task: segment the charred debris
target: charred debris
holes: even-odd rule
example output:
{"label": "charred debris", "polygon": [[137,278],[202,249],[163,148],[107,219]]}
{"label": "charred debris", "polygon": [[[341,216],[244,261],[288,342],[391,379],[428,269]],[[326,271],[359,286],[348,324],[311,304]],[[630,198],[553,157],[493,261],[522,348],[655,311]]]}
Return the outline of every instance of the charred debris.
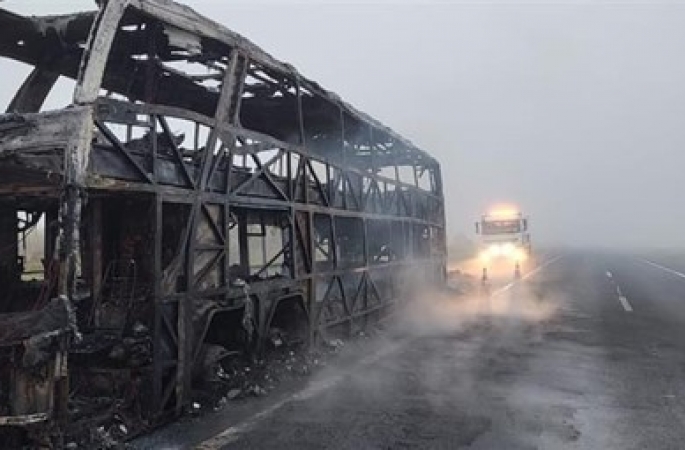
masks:
{"label": "charred debris", "polygon": [[[359,332],[385,314],[407,291],[407,280],[441,284],[445,279],[444,205],[439,164],[434,158],[235,33],[185,7],[166,0],[109,0],[97,11],[62,16],[24,17],[0,9],[0,55],[31,69],[0,120],[0,441],[7,445],[27,439],[55,447],[63,446],[65,434],[91,429],[117,416],[129,435],[182,414],[205,381],[208,369],[227,371],[236,358],[259,359],[274,342],[308,347]],[[46,99],[62,99],[64,107],[56,108]]]}

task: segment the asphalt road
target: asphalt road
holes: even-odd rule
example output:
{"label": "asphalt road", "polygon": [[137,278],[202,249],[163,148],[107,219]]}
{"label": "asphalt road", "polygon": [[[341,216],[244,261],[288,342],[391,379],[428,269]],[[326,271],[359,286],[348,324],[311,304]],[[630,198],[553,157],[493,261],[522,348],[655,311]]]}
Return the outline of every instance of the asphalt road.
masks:
{"label": "asphalt road", "polygon": [[288,392],[242,410],[220,424],[216,418],[194,423],[191,431],[175,442],[157,440],[157,448],[248,449],[408,449],[685,449],[685,258],[677,255],[633,255],[578,253],[559,254],[519,283],[493,286],[491,297],[453,298],[429,294],[397,317],[396,332],[364,347],[364,353],[323,371],[301,386],[292,386]]}

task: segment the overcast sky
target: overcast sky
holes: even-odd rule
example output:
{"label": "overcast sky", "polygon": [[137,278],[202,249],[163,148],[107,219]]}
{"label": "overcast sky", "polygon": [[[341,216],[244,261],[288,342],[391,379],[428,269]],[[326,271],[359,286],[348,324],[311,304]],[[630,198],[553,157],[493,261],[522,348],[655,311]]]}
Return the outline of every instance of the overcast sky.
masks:
{"label": "overcast sky", "polygon": [[[416,143],[442,161],[449,231],[473,236],[473,221],[493,202],[517,203],[531,218],[533,238],[536,242],[617,246],[634,245],[685,246],[685,2],[517,1],[303,1],[189,0],[185,3],[249,38],[276,57],[291,63],[305,74]],[[92,9],[95,2],[82,0],[6,0],[2,6],[21,13],[36,14]],[[0,87],[0,101],[10,96],[5,82]],[[3,73],[18,69],[0,63]]]}

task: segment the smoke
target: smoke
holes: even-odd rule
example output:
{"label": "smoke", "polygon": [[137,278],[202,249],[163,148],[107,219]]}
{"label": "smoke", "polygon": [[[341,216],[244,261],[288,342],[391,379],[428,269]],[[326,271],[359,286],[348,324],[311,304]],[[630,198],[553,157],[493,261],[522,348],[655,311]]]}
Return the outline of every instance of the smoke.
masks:
{"label": "smoke", "polygon": [[[484,387],[481,379],[492,369],[499,358],[515,360],[522,350],[542,340],[542,325],[554,318],[563,299],[557,293],[549,291],[539,282],[525,280],[488,291],[473,285],[473,292],[464,295],[453,290],[422,289],[385,321],[385,331],[368,341],[350,343],[337,362],[328,367],[315,377],[306,398],[317,395],[313,413],[318,417],[344,413],[350,407],[349,414],[358,413],[360,402],[372,413],[375,408],[397,410],[393,413],[402,414],[402,408],[414,409],[413,401],[434,412],[451,409],[479,411],[479,394]],[[335,384],[341,384],[340,388],[328,389]],[[418,281],[409,279],[407,285]],[[408,405],[398,405],[405,401]]]}
{"label": "smoke", "polygon": [[[468,331],[474,327],[488,326],[494,331],[533,326],[553,317],[562,299],[559,294],[546,288],[546,284],[534,277],[514,282],[514,264],[494,265],[488,269],[488,277],[485,283],[481,279],[482,263],[475,257],[450,266],[448,289],[438,289],[425,286],[420,279],[410,273],[403,274],[408,286],[421,286],[404,305],[398,309],[392,322],[392,330],[395,335],[410,338],[449,336]],[[529,273],[537,263],[533,258],[521,267],[522,273]]]}
{"label": "smoke", "polygon": [[415,338],[426,337],[447,336],[466,331],[468,327],[488,324],[495,329],[503,327],[518,327],[538,323],[550,318],[556,311],[558,303],[551,298],[541,298],[531,287],[524,284],[507,285],[501,290],[493,290],[478,286],[472,294],[460,295],[454,292],[427,292],[414,298],[400,309],[393,325],[395,333]]}
{"label": "smoke", "polygon": [[[504,280],[494,281],[490,290],[482,289],[468,277],[472,290],[459,293],[455,290],[427,287],[419,266],[402,274],[404,293],[413,287],[417,291],[380,324],[381,332],[346,342],[337,356],[313,376],[306,388],[281,403],[286,413],[271,416],[259,429],[272,430],[277,446],[292,439],[301,448],[453,448],[469,446],[500,422],[517,398],[511,398],[510,385],[532,360],[535,346],[541,342],[546,323],[554,320],[563,300],[546,272],[512,284],[502,284]],[[236,448],[248,447],[249,437],[235,437]],[[259,448],[278,448],[265,445],[263,433],[259,439]],[[308,431],[302,434],[303,424]]]}

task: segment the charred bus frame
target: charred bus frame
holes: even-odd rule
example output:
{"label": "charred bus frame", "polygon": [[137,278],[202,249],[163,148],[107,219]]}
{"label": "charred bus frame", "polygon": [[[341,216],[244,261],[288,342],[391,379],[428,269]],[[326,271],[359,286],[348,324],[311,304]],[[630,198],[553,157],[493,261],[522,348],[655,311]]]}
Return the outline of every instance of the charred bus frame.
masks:
{"label": "charred bus frame", "polygon": [[[0,370],[0,392],[9,406],[0,412],[8,424],[64,420],[75,400],[74,385],[91,385],[93,392],[82,393],[128,405],[144,393],[150,401],[138,404],[139,414],[155,418],[178,414],[190,398],[194,372],[206,344],[258,353],[269,330],[278,327],[310,343],[337,333],[358,331],[402,297],[406,268],[426,283],[445,281],[444,205],[439,164],[434,158],[235,33],[178,4],[164,0],[110,0],[97,12],[54,17],[23,17],[0,11],[0,54],[33,67],[0,121],[0,277],[0,325],[0,357],[10,363]],[[44,234],[44,258],[38,281],[27,281],[20,249],[23,236],[38,227]],[[44,101],[60,79],[74,79],[73,99],[68,107],[43,112]],[[27,342],[43,334],[45,355],[26,362]],[[29,404],[12,400],[17,379],[40,400]],[[47,373],[55,381],[50,390],[29,387]],[[48,326],[39,315],[50,309],[61,311]],[[32,326],[10,330],[18,315]]]}

